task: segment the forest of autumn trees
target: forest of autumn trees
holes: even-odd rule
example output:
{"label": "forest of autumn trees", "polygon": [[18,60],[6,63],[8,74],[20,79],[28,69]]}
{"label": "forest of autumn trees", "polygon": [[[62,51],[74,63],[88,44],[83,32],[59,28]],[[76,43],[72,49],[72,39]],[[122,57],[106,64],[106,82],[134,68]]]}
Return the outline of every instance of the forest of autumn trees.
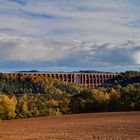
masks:
{"label": "forest of autumn trees", "polygon": [[0,76],[0,119],[7,119],[24,118],[41,116],[56,115],[74,113],[86,113],[90,112],[113,111],[134,111],[140,110],[140,72],[132,71],[128,71],[124,73],[121,73],[113,79],[108,81],[106,84],[101,87],[93,88],[84,87],[73,84],[66,83],[55,79],[46,78],[42,76],[37,75],[33,76],[18,74],[11,76],[7,74],[1,73]]}

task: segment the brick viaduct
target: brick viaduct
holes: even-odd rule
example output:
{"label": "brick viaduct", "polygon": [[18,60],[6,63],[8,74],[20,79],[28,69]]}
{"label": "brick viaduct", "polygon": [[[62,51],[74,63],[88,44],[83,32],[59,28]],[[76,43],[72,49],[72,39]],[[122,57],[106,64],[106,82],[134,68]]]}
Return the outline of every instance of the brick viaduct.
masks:
{"label": "brick viaduct", "polygon": [[[75,72],[43,72],[45,73],[41,72],[23,72],[19,74],[28,75],[36,75],[43,76],[47,78],[48,77],[53,78],[66,82],[73,83],[84,86],[93,87],[101,86],[108,80],[112,79],[118,75],[119,74],[111,73],[91,73]],[[18,74],[20,73],[9,73],[11,75]]]}

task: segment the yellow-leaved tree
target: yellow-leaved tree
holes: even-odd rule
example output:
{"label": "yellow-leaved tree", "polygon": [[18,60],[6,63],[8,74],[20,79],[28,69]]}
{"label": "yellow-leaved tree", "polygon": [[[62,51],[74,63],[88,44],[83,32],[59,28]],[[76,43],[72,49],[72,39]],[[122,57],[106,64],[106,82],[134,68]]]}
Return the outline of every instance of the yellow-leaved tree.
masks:
{"label": "yellow-leaved tree", "polygon": [[0,119],[11,119],[15,118],[16,114],[15,112],[17,103],[17,100],[15,96],[10,97],[7,95],[0,94]]}

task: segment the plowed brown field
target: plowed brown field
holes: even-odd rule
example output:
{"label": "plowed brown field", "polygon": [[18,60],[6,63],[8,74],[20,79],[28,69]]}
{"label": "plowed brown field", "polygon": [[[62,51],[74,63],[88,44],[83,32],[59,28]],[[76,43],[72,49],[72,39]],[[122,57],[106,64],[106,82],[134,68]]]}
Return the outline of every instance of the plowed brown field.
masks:
{"label": "plowed brown field", "polygon": [[41,117],[37,118],[25,119],[6,121],[0,121],[0,140],[95,140],[140,140],[140,112],[122,112],[120,113],[99,113],[87,114],[73,115],[69,115],[53,117]]}

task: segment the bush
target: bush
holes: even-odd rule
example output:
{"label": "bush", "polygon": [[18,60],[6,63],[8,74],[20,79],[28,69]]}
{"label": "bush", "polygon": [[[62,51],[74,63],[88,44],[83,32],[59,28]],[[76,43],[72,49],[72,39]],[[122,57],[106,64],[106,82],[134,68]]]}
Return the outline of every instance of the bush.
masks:
{"label": "bush", "polygon": [[67,98],[63,98],[59,103],[59,105],[58,105],[61,113],[63,114],[67,114],[70,113],[69,102],[71,101]]}
{"label": "bush", "polygon": [[138,84],[133,84],[127,85],[129,86],[123,88],[120,95],[120,109],[124,111],[125,109],[125,111],[140,110],[140,103],[139,105],[140,99],[140,85]]}
{"label": "bush", "polygon": [[16,108],[17,101],[15,96],[9,97],[5,95],[1,94],[0,97],[0,119],[11,119],[15,118],[16,114],[15,112]]}
{"label": "bush", "polygon": [[16,113],[17,113],[17,118],[22,118],[33,117],[40,116],[44,116],[48,114],[47,111],[47,102],[44,96],[43,98],[41,95],[25,95],[20,97],[19,96],[18,101]]}
{"label": "bush", "polygon": [[109,91],[110,101],[108,107],[108,111],[119,111],[120,109],[120,92],[118,92],[118,89],[116,89],[112,88],[110,92]]}
{"label": "bush", "polygon": [[53,116],[60,115],[61,113],[58,105],[59,105],[57,101],[53,99],[49,99],[51,100],[47,101],[47,109],[48,115]]}
{"label": "bush", "polygon": [[109,94],[101,90],[93,89],[95,90],[84,90],[80,92],[82,93],[73,96],[70,101],[70,104],[69,104],[71,112],[74,113],[86,113],[91,112],[106,111],[108,110],[108,106],[110,99]]}

